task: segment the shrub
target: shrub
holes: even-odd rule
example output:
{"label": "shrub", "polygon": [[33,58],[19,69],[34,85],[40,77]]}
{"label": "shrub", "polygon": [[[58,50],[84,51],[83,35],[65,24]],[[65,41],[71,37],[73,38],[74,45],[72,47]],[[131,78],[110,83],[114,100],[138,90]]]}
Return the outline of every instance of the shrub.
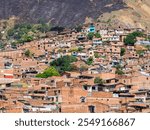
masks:
{"label": "shrub", "polygon": [[125,45],[135,46],[134,45],[137,40],[136,39],[136,37],[143,37],[143,33],[138,31],[136,31],[132,33],[127,35],[127,36],[124,40]]}
{"label": "shrub", "polygon": [[42,73],[36,75],[37,78],[47,78],[53,76],[60,76],[59,72],[53,67],[51,67],[47,69]]}
{"label": "shrub", "polygon": [[74,70],[74,66],[70,63],[76,62],[77,61],[76,57],[72,56],[67,56],[69,55],[65,56],[64,56],[57,59],[51,62],[50,65],[55,67],[59,72],[60,73],[62,74],[63,72],[68,71],[73,71]]}
{"label": "shrub", "polygon": [[93,57],[92,57],[88,58],[89,59],[85,62],[87,63],[85,64],[92,65],[93,61]]}
{"label": "shrub", "polygon": [[124,55],[126,50],[124,49],[126,48],[121,48],[121,50],[120,55],[123,56]]}
{"label": "shrub", "polygon": [[104,82],[101,78],[97,77],[94,79],[94,83],[97,84],[102,84],[100,85],[104,84]]}

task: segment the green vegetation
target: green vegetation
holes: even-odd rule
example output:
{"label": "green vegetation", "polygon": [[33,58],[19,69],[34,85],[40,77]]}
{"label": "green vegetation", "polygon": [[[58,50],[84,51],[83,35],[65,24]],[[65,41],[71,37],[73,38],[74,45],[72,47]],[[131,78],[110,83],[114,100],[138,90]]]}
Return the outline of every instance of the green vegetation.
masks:
{"label": "green vegetation", "polygon": [[79,69],[80,72],[83,72],[88,70],[88,67],[83,65],[81,65],[81,67]]}
{"label": "green vegetation", "polygon": [[101,78],[97,77],[94,79],[94,83],[97,84],[102,84],[100,85],[104,84],[104,82]]}
{"label": "green vegetation", "polygon": [[115,73],[119,75],[123,75],[124,73],[122,70],[118,69],[118,71],[117,69]]}
{"label": "green vegetation", "polygon": [[53,67],[50,67],[47,69],[42,73],[36,75],[37,78],[47,78],[53,76],[60,76],[59,72]]}
{"label": "green vegetation", "polygon": [[142,50],[137,50],[136,53],[140,55],[138,56],[143,56],[144,55],[144,51]]}
{"label": "green vegetation", "polygon": [[0,50],[3,50],[5,45],[4,44],[0,39]]}
{"label": "green vegetation", "polygon": [[111,21],[110,17],[107,21],[107,23],[110,23]]}
{"label": "green vegetation", "polygon": [[51,27],[50,25],[45,23],[42,23],[37,26],[37,30],[38,30],[43,33],[45,33],[49,31],[50,31]]}
{"label": "green vegetation", "polygon": [[72,71],[76,69],[74,65],[70,64],[77,61],[76,57],[72,56],[70,56],[66,55],[68,56],[64,56],[60,58],[58,58],[58,59],[53,61],[53,62],[50,63],[50,65],[56,68],[60,74],[64,73],[66,71]]}
{"label": "green vegetation", "polygon": [[150,36],[149,36],[145,38],[145,40],[150,41]]}
{"label": "green vegetation", "polygon": [[145,48],[148,48],[146,49],[150,50],[150,45],[146,45]]}
{"label": "green vegetation", "polygon": [[90,40],[92,40],[94,36],[94,33],[90,32],[89,34],[88,32],[87,38]]}
{"label": "green vegetation", "polygon": [[26,50],[25,53],[26,58],[27,57],[31,57],[32,56],[32,52],[31,54],[30,50]]}
{"label": "green vegetation", "polygon": [[116,70],[115,74],[122,75],[125,73],[121,70],[124,69],[120,66],[122,65],[118,65],[114,67],[116,68]]}
{"label": "green vegetation", "polygon": [[92,65],[93,61],[93,57],[89,57],[87,61],[86,60],[86,64],[91,65]]}
{"label": "green vegetation", "polygon": [[136,31],[132,33],[127,35],[127,36],[124,40],[125,45],[135,46],[133,45],[135,44],[137,40],[136,41],[136,37],[143,37],[143,33],[138,31]]}
{"label": "green vegetation", "polygon": [[81,32],[82,28],[81,24],[80,26],[79,24],[76,28],[75,26],[75,30],[78,32]]}
{"label": "green vegetation", "polygon": [[72,48],[68,51],[71,52],[78,52],[78,48]]}
{"label": "green vegetation", "polygon": [[124,49],[126,48],[121,48],[121,50],[120,55],[123,56],[124,55],[126,50]]}
{"label": "green vegetation", "polygon": [[7,32],[7,37],[9,40],[13,40],[14,42],[14,44],[22,43],[27,42],[29,42],[41,36],[38,36],[43,33],[45,33],[49,31],[50,31],[51,27],[50,29],[50,25],[45,23],[46,24],[42,23],[40,24],[36,24],[22,23],[24,24],[19,24],[15,25],[15,27],[11,29],[10,28]]}
{"label": "green vegetation", "polygon": [[93,38],[93,37],[100,38],[101,38],[101,36],[98,32],[96,33],[90,32],[89,34],[88,32],[87,38],[90,40],[94,39]]}
{"label": "green vegetation", "polygon": [[93,35],[97,38],[101,38],[101,36],[98,32]]}
{"label": "green vegetation", "polygon": [[81,47],[77,47],[79,48],[72,48],[68,51],[71,52],[82,52],[83,48]]}
{"label": "green vegetation", "polygon": [[79,47],[78,50],[78,52],[82,52],[83,48],[81,47]]}
{"label": "green vegetation", "polygon": [[134,45],[136,41],[136,37],[134,35],[131,34],[127,35],[127,36],[124,40],[125,45],[129,45],[133,46]]}
{"label": "green vegetation", "polygon": [[95,58],[100,58],[100,54],[96,52],[94,54]]}
{"label": "green vegetation", "polygon": [[102,56],[104,55],[100,56],[101,58],[106,59],[106,56]]}

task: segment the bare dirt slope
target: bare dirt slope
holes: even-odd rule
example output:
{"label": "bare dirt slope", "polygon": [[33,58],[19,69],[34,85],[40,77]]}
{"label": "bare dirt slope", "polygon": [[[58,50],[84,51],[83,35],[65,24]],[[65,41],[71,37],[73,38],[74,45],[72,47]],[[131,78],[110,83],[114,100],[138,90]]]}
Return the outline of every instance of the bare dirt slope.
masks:
{"label": "bare dirt slope", "polygon": [[105,13],[99,17],[99,20],[102,21],[109,22],[110,25],[114,26],[118,26],[133,27],[137,27],[150,30],[150,0],[124,0],[124,1],[126,4],[126,8],[122,9],[121,9],[118,11],[113,11],[110,13]]}

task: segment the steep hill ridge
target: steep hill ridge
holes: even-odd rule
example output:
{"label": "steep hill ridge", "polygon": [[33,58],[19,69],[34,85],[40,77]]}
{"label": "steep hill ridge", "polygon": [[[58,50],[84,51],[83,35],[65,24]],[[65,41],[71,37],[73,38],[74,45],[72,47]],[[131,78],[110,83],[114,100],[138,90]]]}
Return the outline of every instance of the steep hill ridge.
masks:
{"label": "steep hill ridge", "polygon": [[56,25],[61,25],[68,26],[83,23],[86,17],[91,17],[94,19],[98,17],[99,15],[104,13],[122,9],[124,8],[124,5],[123,0],[0,0],[0,19],[6,19],[14,15],[15,16],[20,18],[20,20],[30,22],[36,23],[37,22],[41,19],[45,20],[46,22],[50,21]]}

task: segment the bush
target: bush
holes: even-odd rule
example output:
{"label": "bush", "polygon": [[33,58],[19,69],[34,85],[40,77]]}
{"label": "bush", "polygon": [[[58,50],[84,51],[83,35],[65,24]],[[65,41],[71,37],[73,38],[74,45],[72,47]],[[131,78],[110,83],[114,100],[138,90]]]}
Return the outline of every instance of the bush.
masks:
{"label": "bush", "polygon": [[29,42],[34,40],[34,36],[35,38],[40,36],[37,36],[41,34],[41,33],[45,33],[49,31],[50,31],[51,28],[49,24],[43,23],[39,24],[35,24],[23,23],[24,24],[19,24],[15,25],[15,27],[10,29],[10,30],[7,31],[7,38],[10,39],[15,40],[16,43],[20,43]]}
{"label": "bush", "polygon": [[53,61],[53,62],[50,63],[50,65],[55,67],[59,72],[60,73],[62,74],[63,73],[66,71],[73,71],[74,70],[74,66],[70,63],[76,62],[77,61],[76,57],[72,56],[70,56],[66,55],[68,56],[64,56],[60,58],[58,58],[58,59]]}
{"label": "bush", "polygon": [[42,73],[36,75],[37,78],[47,78],[53,76],[60,76],[59,72],[53,67],[51,67],[47,69]]}
{"label": "bush", "polygon": [[94,36],[94,34],[95,33],[92,32],[88,33],[87,38],[90,40],[92,40]]}
{"label": "bush", "polygon": [[143,33],[138,31],[136,31],[132,33],[127,35],[127,36],[124,40],[125,45],[135,46],[133,45],[135,44],[137,40],[136,41],[136,37],[143,37]]}
{"label": "bush", "polygon": [[87,38],[90,40],[94,39],[93,38],[93,37],[100,38],[101,38],[101,36],[98,32],[96,33],[90,32],[89,34],[88,32]]}
{"label": "bush", "polygon": [[119,69],[117,70],[116,70],[115,74],[122,75],[125,73],[121,70]]}
{"label": "bush", "polygon": [[95,32],[95,37],[97,38],[101,38],[101,35],[97,32],[96,34]]}
{"label": "bush", "polygon": [[120,55],[123,56],[124,55],[126,50],[124,49],[126,48],[121,48],[121,50]]}
{"label": "bush", "polygon": [[117,65],[116,67],[115,65],[116,70],[115,74],[122,75],[125,73],[122,71],[122,69],[121,65]]}
{"label": "bush", "polygon": [[100,85],[104,84],[104,82],[101,78],[97,77],[94,79],[94,83],[97,84],[102,84]]}
{"label": "bush", "polygon": [[125,45],[129,45],[134,46],[134,45],[136,41],[136,37],[132,34],[131,34],[127,35],[127,36],[124,40]]}
{"label": "bush", "polygon": [[92,57],[88,58],[89,59],[85,62],[87,63],[85,64],[92,65],[93,61],[93,57]]}
{"label": "bush", "polygon": [[30,50],[26,50],[25,53],[26,58],[27,57],[31,57],[32,53],[31,54]]}
{"label": "bush", "polygon": [[136,52],[139,56],[143,56],[144,55],[144,51],[142,50],[137,50]]}
{"label": "bush", "polygon": [[0,49],[4,49],[5,45],[0,39]]}
{"label": "bush", "polygon": [[100,58],[100,57],[99,53],[95,52],[94,54],[95,58]]}

